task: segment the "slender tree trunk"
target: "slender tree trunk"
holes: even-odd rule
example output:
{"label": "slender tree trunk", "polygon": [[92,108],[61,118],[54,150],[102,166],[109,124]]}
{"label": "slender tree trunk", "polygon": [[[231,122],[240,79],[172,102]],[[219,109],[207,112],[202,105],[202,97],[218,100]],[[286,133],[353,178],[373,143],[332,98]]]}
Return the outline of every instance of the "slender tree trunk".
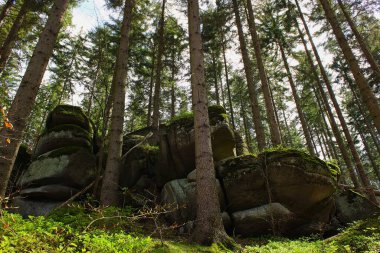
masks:
{"label": "slender tree trunk", "polygon": [[342,50],[344,56],[353,75],[359,90],[362,100],[367,107],[373,119],[376,128],[380,135],[380,107],[376,97],[371,89],[360,68],[358,62],[353,53],[342,31],[335,14],[333,9],[331,7],[328,0],[319,0],[324,10],[326,17],[332,28],[338,43]]}
{"label": "slender tree trunk", "polygon": [[248,150],[251,153],[253,153],[252,142],[249,130],[246,114],[241,97],[240,99],[241,113],[243,121],[243,125],[244,129],[245,137]]}
{"label": "slender tree trunk", "polygon": [[[330,106],[328,99],[325,93],[317,72],[314,65],[312,57],[307,47],[307,45],[302,32],[297,24],[298,29],[300,37],[302,41],[312,71],[318,86],[319,94],[321,95],[323,103],[327,112],[333,132],[344,160],[355,188],[359,188],[359,184],[356,177],[352,164],[350,157],[346,149],[346,145],[344,143]],[[298,3],[298,0],[296,2],[300,17],[302,21],[313,50],[315,56],[324,81],[325,83],[329,81],[327,74],[324,69],[322,62],[320,58],[316,47],[314,43],[301,9]],[[316,96],[318,94],[316,91]]]}
{"label": "slender tree trunk", "polygon": [[222,48],[223,62],[225,75],[226,81],[227,92],[229,109],[230,109],[231,122],[234,130],[236,129],[235,121],[234,116],[234,112],[232,102],[231,92],[230,87],[230,82],[229,78],[227,62],[226,57],[226,52],[225,45],[224,34],[221,34],[222,38]]}
{"label": "slender tree trunk", "polygon": [[280,122],[278,114],[278,112],[274,98],[273,93],[273,91],[270,85],[269,78],[268,80],[270,95],[271,102],[273,106],[275,114],[276,122],[278,122],[278,128],[280,135],[281,142],[283,145],[284,141],[284,136],[282,132],[281,125],[280,127]]}
{"label": "slender tree trunk", "polygon": [[316,57],[322,74],[322,77],[324,81],[331,100],[335,109],[348,145],[355,162],[356,168],[364,187],[365,187],[369,198],[375,203],[377,203],[370,181],[366,173],[363,165],[358,154],[351,135],[342,112],[338,103],[331,84],[326,72],[319,57],[318,52]]}
{"label": "slender tree trunk", "polygon": [[175,59],[174,50],[172,54],[171,71],[171,119],[173,119],[175,115],[175,72]]}
{"label": "slender tree trunk", "polygon": [[360,130],[359,124],[356,119],[354,119],[355,125],[359,134],[359,135],[362,140],[363,146],[364,144],[364,149],[367,155],[372,167],[379,182],[380,182],[380,170],[378,165],[377,165],[375,157],[373,157],[371,150],[364,135]]}
{"label": "slender tree trunk", "polygon": [[219,88],[218,87],[218,75],[216,61],[214,53],[212,53],[212,60],[214,76],[214,84],[216,99],[217,105],[220,105]]}
{"label": "slender tree trunk", "polygon": [[343,69],[342,71],[344,80],[349,86],[352,92],[354,100],[356,101],[357,108],[358,108],[361,115],[363,115],[364,122],[366,130],[371,136],[379,154],[380,154],[380,145],[379,141],[380,139],[376,132],[374,131],[373,122],[369,119],[368,118],[368,112],[363,109],[363,107],[362,102],[357,93],[356,87],[354,85],[353,81],[346,71]]}
{"label": "slender tree trunk", "polygon": [[2,25],[6,16],[7,16],[9,11],[10,11],[10,8],[14,5],[14,1],[16,0],[7,0],[5,4],[4,3],[3,8],[0,13],[0,27],[2,27]]}
{"label": "slender tree trunk", "polygon": [[11,54],[12,50],[13,47],[18,37],[18,33],[22,25],[28,11],[30,3],[28,1],[24,1],[18,13],[8,34],[0,49],[0,73],[2,73]]}
{"label": "slender tree trunk", "polygon": [[203,244],[211,244],[215,242],[224,242],[228,237],[224,230],[218,197],[211,143],[211,139],[207,100],[207,90],[204,75],[204,68],[202,42],[200,28],[199,5],[197,0],[188,0],[188,7],[189,40],[190,52],[191,77],[192,89],[192,95],[194,118],[195,150],[195,158],[197,173],[196,172],[197,195],[197,217],[195,229],[193,235],[193,239],[197,242]]}
{"label": "slender tree trunk", "polygon": [[49,16],[46,24],[40,36],[32,56],[8,113],[8,118],[15,128],[11,131],[4,128],[0,131],[0,136],[11,139],[10,145],[0,146],[0,198],[4,196],[10,174],[19,148],[27,120],[33,108],[38,91],[49,60],[52,54],[56,39],[61,26],[64,14],[68,6],[68,0],[55,0],[54,4],[50,10]]}
{"label": "slender tree trunk", "polygon": [[121,29],[121,35],[117,54],[115,70],[113,78],[113,84],[114,88],[113,93],[113,102],[109,140],[108,155],[103,180],[100,199],[102,205],[106,206],[109,205],[119,205],[119,197],[118,193],[119,189],[119,163],[122,155],[123,133],[126,82],[129,44],[129,33],[131,25],[131,17],[134,5],[134,0],[126,0],[125,2],[123,19]]}
{"label": "slender tree trunk", "polygon": [[380,82],[380,68],[370,51],[364,39],[361,35],[357,29],[356,25],[349,14],[341,0],[338,0],[338,3],[342,11],[342,12],[346,19],[352,31],[356,38],[356,39],[359,44],[362,51],[365,57],[370,65],[372,70],[375,75],[377,80]]}
{"label": "slender tree trunk", "polygon": [[152,49],[152,65],[150,77],[149,96],[148,108],[147,119],[147,126],[149,127],[151,124],[151,115],[152,107],[153,93],[154,79],[155,69],[156,53],[155,49],[156,47],[155,42]]}
{"label": "slender tree trunk", "polygon": [[277,41],[278,46],[279,46],[282,58],[287,74],[290,86],[291,86],[292,94],[294,99],[301,124],[306,141],[307,147],[311,155],[315,155],[311,140],[310,134],[307,127],[307,123],[302,110],[302,106],[297,91],[292,75],[290,69],[284,50],[283,46],[281,42]]}
{"label": "slender tree trunk", "polygon": [[159,134],[160,112],[160,106],[161,98],[160,100],[161,86],[161,74],[163,63],[164,46],[165,42],[164,43],[165,13],[165,8],[166,0],[163,0],[162,5],[161,15],[159,23],[158,34],[158,45],[157,60],[156,77],[154,90],[153,105],[152,127],[153,133],[153,138],[152,138],[154,142],[158,142]]}
{"label": "slender tree trunk", "polygon": [[288,137],[286,139],[288,143],[289,146],[293,146],[293,142],[291,136],[289,125],[288,126],[287,119],[285,113],[285,111],[284,110],[280,110],[282,111],[282,116],[283,116],[286,129],[286,130]]}
{"label": "slender tree trunk", "polygon": [[[343,142],[343,139],[341,135],[337,124],[335,120],[334,115],[331,110],[329,102],[325,93],[323,89],[322,84],[319,78],[318,74],[314,65],[312,57],[307,47],[306,42],[301,31],[299,27],[298,28],[299,34],[303,44],[306,54],[308,60],[313,74],[316,81],[319,93],[321,96],[324,105],[327,112],[331,127],[337,143],[341,152],[344,161],[346,165],[350,175],[351,180],[355,187],[355,188],[359,189],[360,186],[353,168],[352,164],[351,159]],[[319,64],[323,63],[320,61],[317,49],[314,44],[308,28],[300,8],[298,8],[299,14],[301,18],[314,53],[315,57],[317,58],[318,64],[321,70],[324,69],[322,65]],[[313,86],[313,88],[317,98],[318,97],[318,93]],[[297,0],[296,2],[298,7],[299,7]]]}
{"label": "slender tree trunk", "polygon": [[320,147],[323,158],[326,159],[327,156],[326,155],[321,139],[320,134],[317,130],[318,129],[314,129],[315,131],[316,136],[317,138],[318,144]]}
{"label": "slender tree trunk", "polygon": [[251,102],[254,126],[256,134],[256,138],[258,143],[258,148],[261,152],[261,150],[265,149],[266,145],[264,129],[261,119],[261,114],[258,101],[258,95],[256,90],[256,86],[254,82],[254,77],[252,69],[252,63],[249,58],[243,31],[239,12],[239,8],[237,0],[233,0],[233,6],[235,15],[235,19],[239,38],[240,46],[244,67],[249,94]]}
{"label": "slender tree trunk", "polygon": [[276,118],[274,106],[270,98],[270,90],[267,78],[263,60],[261,54],[262,56],[260,45],[260,39],[256,29],[255,20],[252,7],[251,0],[247,0],[248,12],[248,20],[249,28],[255,53],[256,61],[263,92],[267,115],[271,138],[272,144],[276,146],[281,144],[281,136],[279,128],[278,122],[276,122]]}

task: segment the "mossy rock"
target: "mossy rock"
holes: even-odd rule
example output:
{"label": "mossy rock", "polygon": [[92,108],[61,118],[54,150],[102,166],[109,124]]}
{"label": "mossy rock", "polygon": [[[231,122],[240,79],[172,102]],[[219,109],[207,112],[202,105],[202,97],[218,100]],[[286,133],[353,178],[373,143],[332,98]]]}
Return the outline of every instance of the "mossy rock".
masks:
{"label": "mossy rock", "polygon": [[96,160],[94,155],[87,150],[80,147],[76,147],[66,147],[51,151],[43,155],[39,156],[37,160],[33,161],[25,172],[20,178],[17,185],[22,189],[47,185],[56,184],[73,187],[76,188],[81,189],[89,184],[95,178],[96,164]]}
{"label": "mossy rock", "polygon": [[123,142],[122,153],[124,154],[128,151],[133,147],[139,143],[144,140],[144,136],[140,135],[136,135],[132,134],[130,135],[125,135],[123,138]]}
{"label": "mossy rock", "polygon": [[15,189],[16,183],[18,179],[22,174],[28,167],[31,161],[31,157],[32,157],[28,149],[28,146],[21,144],[19,148],[12,170],[8,183],[8,186],[7,193],[12,193]]}
{"label": "mossy rock", "polygon": [[221,180],[224,187],[231,211],[240,211],[253,208],[270,202],[268,201],[278,202],[282,204],[293,212],[298,214],[302,214],[315,205],[332,196],[336,189],[336,182],[325,163],[299,152],[286,152],[277,151],[273,152],[266,152],[256,157],[251,155],[244,156],[223,160],[217,168],[218,175]]}
{"label": "mossy rock", "polygon": [[91,152],[93,152],[93,139],[91,134],[87,131],[80,127],[76,125],[69,124],[65,124],[54,127],[42,134],[39,138],[33,154],[33,158],[36,158],[41,155],[48,152],[56,149],[68,147],[73,146],[79,146],[87,149]]}
{"label": "mossy rock", "polygon": [[92,123],[89,119],[84,113],[80,107],[68,105],[59,105],[53,109],[48,115],[46,122],[46,126],[47,132],[54,127],[61,125],[70,124],[76,125],[81,127],[87,131],[92,135],[94,132]]}
{"label": "mossy rock", "polygon": [[[181,114],[176,116],[165,124],[169,127],[179,127],[188,129],[189,128],[193,128],[194,124],[194,116],[193,112],[185,112]],[[210,120],[210,125],[213,125],[218,123],[219,122],[223,122],[227,121],[228,123],[228,117],[226,113],[226,110],[221,106],[217,105],[213,105],[208,107],[209,118]]]}

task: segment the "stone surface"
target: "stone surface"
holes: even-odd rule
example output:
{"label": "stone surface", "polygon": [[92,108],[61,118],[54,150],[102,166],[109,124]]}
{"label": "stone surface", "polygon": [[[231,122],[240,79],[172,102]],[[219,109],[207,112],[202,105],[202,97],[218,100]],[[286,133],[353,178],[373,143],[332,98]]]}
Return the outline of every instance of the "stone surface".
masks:
{"label": "stone surface", "polygon": [[33,154],[33,158],[36,158],[41,155],[48,152],[56,149],[65,147],[70,146],[79,146],[88,149],[91,153],[93,150],[92,136],[85,130],[81,128],[74,125],[62,125],[58,128],[54,128],[50,131],[40,136],[38,140]]}
{"label": "stone surface", "polygon": [[56,208],[63,203],[65,202],[63,201],[41,200],[33,200],[21,197],[17,197],[12,200],[10,211],[15,212],[20,214],[25,218],[26,218],[30,215],[35,216],[43,216],[47,215]]}
{"label": "stone surface", "polygon": [[73,106],[69,105],[58,105],[49,113],[46,122],[46,128],[49,130],[57,126],[67,124],[77,125],[77,126],[81,127],[87,131],[91,134],[93,134],[94,133],[93,126],[91,122],[87,116],[84,113],[80,107]]}
{"label": "stone surface", "polygon": [[[161,195],[161,200],[163,204],[168,206],[176,211],[172,212],[167,215],[169,221],[179,223],[177,224],[184,223],[187,221],[191,221],[195,219],[196,211],[196,183],[190,181],[186,179],[180,179],[176,180],[173,180],[167,183],[162,190]],[[221,204],[222,211],[225,207],[225,203],[224,198],[219,182],[217,181],[219,200]]]}
{"label": "stone surface", "polygon": [[79,190],[75,188],[62,185],[45,185],[40,187],[30,188],[24,189],[20,191],[20,196],[26,196],[30,199],[39,199],[60,200],[66,200],[76,194]]}
{"label": "stone surface", "polygon": [[94,180],[96,167],[96,160],[94,155],[87,150],[82,148],[76,149],[72,147],[68,149],[64,148],[55,150],[45,154],[38,159],[32,162],[30,166],[20,178],[18,182],[18,186],[23,189],[27,188],[53,184],[58,184],[82,189]]}
{"label": "stone surface", "polygon": [[368,218],[373,216],[380,215],[380,208],[375,205],[362,195],[351,190],[346,190],[341,192],[335,196],[335,200],[337,212],[336,213],[336,218],[343,224],[347,224],[353,222],[357,220]]}

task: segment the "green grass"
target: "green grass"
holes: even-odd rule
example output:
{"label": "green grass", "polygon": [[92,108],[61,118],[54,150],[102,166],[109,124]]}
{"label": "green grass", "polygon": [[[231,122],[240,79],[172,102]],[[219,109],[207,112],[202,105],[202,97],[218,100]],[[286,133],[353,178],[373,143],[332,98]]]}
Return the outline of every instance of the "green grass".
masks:
{"label": "green grass", "polygon": [[[142,229],[139,233],[133,227],[137,225],[129,219],[132,213],[132,209],[104,208],[84,208],[80,206],[70,206],[72,207],[57,210],[48,217],[31,217],[24,219],[19,215],[0,210],[0,251],[5,253],[20,252],[99,252],[103,253],[112,252],[147,252],[164,253],[171,252],[175,253],[200,252],[232,252],[221,246],[215,244],[209,247],[184,242],[182,238],[161,241],[144,234]],[[274,237],[251,238],[237,241],[245,242],[241,248],[241,252],[250,253],[284,253],[291,252],[298,253],[323,252],[327,253],[360,252],[380,252],[380,217],[356,222],[336,236],[328,239],[322,239],[318,237],[311,237],[291,240],[286,238]]]}

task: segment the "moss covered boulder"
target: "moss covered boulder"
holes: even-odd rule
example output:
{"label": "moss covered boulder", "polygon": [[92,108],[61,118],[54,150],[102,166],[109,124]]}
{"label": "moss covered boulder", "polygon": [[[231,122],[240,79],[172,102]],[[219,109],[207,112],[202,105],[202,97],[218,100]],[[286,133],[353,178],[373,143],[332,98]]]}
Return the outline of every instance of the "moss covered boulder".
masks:
{"label": "moss covered boulder", "polygon": [[[194,131],[193,125],[194,119],[192,113],[186,113],[176,117],[167,124],[166,131],[161,135],[160,145],[162,162],[159,166],[157,172],[162,184],[174,179],[185,178],[188,173],[195,169],[195,154]],[[235,137],[233,132],[228,123],[228,118],[223,107],[217,106],[210,106],[209,111],[211,131],[211,136],[214,161],[219,161],[226,158],[235,156]]]}
{"label": "moss covered boulder", "polygon": [[71,124],[64,124],[56,126],[45,131],[39,138],[36,146],[33,153],[33,158],[36,158],[41,155],[48,152],[53,150],[70,146],[79,146],[84,148],[92,152],[93,150],[93,135],[86,130],[79,126]]}
{"label": "moss covered boulder", "polygon": [[55,184],[63,185],[81,189],[89,184],[93,179],[94,181],[96,166],[96,161],[95,156],[86,149],[79,147],[64,147],[66,148],[57,149],[40,156],[37,160],[33,161],[28,168],[20,178],[17,185],[22,189],[38,187],[39,186]]}
{"label": "moss covered boulder", "polygon": [[[336,175],[330,171],[330,167],[323,161],[306,153],[295,150],[275,150],[265,152],[257,156],[249,155],[223,160],[217,168],[217,173],[225,193],[229,211],[232,215],[236,232],[247,235],[247,221],[271,218],[272,224],[267,227],[263,226],[266,222],[258,224],[259,227],[265,228],[264,231],[271,230],[274,224],[279,224],[280,232],[285,234],[296,231],[300,234],[307,234],[320,231],[323,226],[315,226],[315,224],[328,224],[335,211],[333,196],[336,189]],[[268,205],[276,203],[275,213],[268,213]],[[253,235],[255,230],[255,223],[251,223]]]}
{"label": "moss covered boulder", "polygon": [[49,130],[57,126],[69,124],[78,126],[82,128],[91,134],[94,134],[93,124],[85,114],[80,107],[68,105],[59,105],[53,109],[48,115],[46,122],[46,129]]}
{"label": "moss covered boulder", "polygon": [[[165,184],[162,190],[161,194],[161,198],[162,204],[166,206],[168,210],[172,210],[167,215],[168,220],[173,223],[181,224],[195,220],[196,210],[196,182],[190,180],[186,179],[181,179],[173,180]],[[221,205],[221,211],[225,210],[225,201],[224,197],[219,181],[216,182],[218,191],[219,201]]]}
{"label": "moss covered boulder", "polygon": [[335,199],[336,207],[337,211],[336,213],[336,217],[341,224],[345,225],[349,223],[359,220],[369,218],[375,216],[380,216],[380,207],[374,204],[362,195],[352,190],[345,190],[336,194]]}

